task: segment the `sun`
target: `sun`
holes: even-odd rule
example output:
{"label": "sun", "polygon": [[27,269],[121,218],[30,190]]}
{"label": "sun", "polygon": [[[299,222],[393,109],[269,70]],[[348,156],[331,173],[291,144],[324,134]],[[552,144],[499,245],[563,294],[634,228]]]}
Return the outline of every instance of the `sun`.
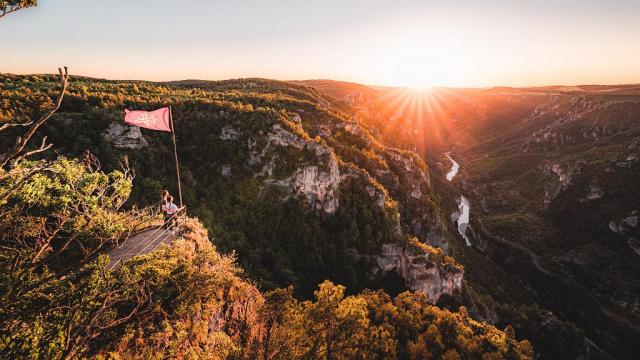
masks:
{"label": "sun", "polygon": [[407,70],[402,73],[397,75],[396,83],[399,87],[403,87],[415,92],[424,92],[432,89],[434,85],[431,81],[431,77],[427,74],[421,73],[421,71],[415,71]]}
{"label": "sun", "polygon": [[414,78],[410,78],[410,76],[405,76],[404,80],[399,80],[400,86],[401,87],[405,88],[411,92],[418,93],[425,93],[431,91],[434,87],[433,83],[429,81],[426,77],[422,76],[415,76],[414,74]]}
{"label": "sun", "polygon": [[389,73],[389,83],[394,84],[396,86],[406,88],[410,90],[420,92],[427,91],[440,84],[444,79],[443,75],[436,72],[432,73],[433,67],[428,65],[421,67],[416,64],[406,64],[406,68],[401,67],[394,69],[395,71]]}
{"label": "sun", "polygon": [[418,84],[408,85],[407,88],[415,92],[423,92],[430,91],[432,88],[432,86],[428,84],[424,83],[422,84]]}

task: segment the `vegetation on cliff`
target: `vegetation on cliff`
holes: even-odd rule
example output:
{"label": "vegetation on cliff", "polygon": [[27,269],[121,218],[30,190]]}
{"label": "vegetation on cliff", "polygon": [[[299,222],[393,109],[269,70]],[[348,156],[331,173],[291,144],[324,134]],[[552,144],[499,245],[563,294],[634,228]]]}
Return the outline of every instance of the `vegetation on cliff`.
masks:
{"label": "vegetation on cliff", "polygon": [[[242,266],[264,288],[293,285],[298,295],[311,296],[317,284],[326,279],[345,284],[350,291],[381,287],[398,289],[397,278],[370,278],[371,260],[354,261],[347,250],[354,249],[360,254],[377,255],[383,243],[404,243],[414,234],[424,243],[439,237],[442,246],[444,216],[429,185],[429,170],[422,160],[410,152],[393,150],[382,144],[367,128],[349,119],[333,99],[307,86],[268,80],[254,79],[213,82],[187,81],[170,83],[120,82],[74,77],[59,111],[41,131],[62,155],[81,157],[87,150],[96,155],[105,171],[116,170],[125,155],[136,174],[130,204],[144,206],[156,203],[160,189],[173,187],[175,174],[169,140],[166,135],[142,130],[146,144],[134,149],[115,145],[113,139],[103,135],[121,120],[123,108],[150,109],[166,105],[172,106],[176,127],[185,201],[191,213],[203,222],[224,252],[235,251]],[[24,121],[26,116],[43,112],[56,90],[52,76],[16,76],[2,75],[0,121]],[[313,188],[303,196],[299,196],[299,186]],[[10,145],[8,137],[0,141]]]}
{"label": "vegetation on cliff", "polygon": [[[469,235],[474,246],[470,248],[450,239],[451,255],[465,266],[466,289],[474,300],[468,309],[498,324],[512,324],[518,333],[525,334],[544,358],[607,357],[606,352],[632,358],[637,349],[638,328],[631,319],[637,320],[639,246],[637,221],[638,211],[638,115],[640,111],[637,85],[525,88],[463,89],[436,88],[422,93],[393,89],[375,88],[325,80],[304,82],[335,95],[345,110],[380,133],[383,141],[405,149],[415,149],[431,165],[433,190],[442,198],[439,204],[450,212],[458,211],[456,200],[461,193],[470,198],[472,211]],[[462,170],[452,184],[444,179],[451,163],[443,154],[451,149]]]}
{"label": "vegetation on cliff", "polygon": [[129,171],[102,172],[93,161],[80,161],[59,157],[49,162],[19,159],[2,171],[0,189],[5,196],[0,204],[1,243],[0,250],[0,356],[8,358],[123,358],[298,359],[321,358],[344,359],[363,358],[487,358],[532,359],[533,352],[528,342],[516,340],[510,326],[503,331],[470,318],[464,309],[454,313],[432,306],[422,294],[406,292],[393,299],[382,291],[346,296],[344,287],[325,280],[314,294],[314,300],[302,301],[296,299],[291,288],[274,290],[263,295],[243,274],[232,257],[219,254],[199,221],[191,219],[183,223],[181,239],[146,255],[137,257],[113,271],[107,270],[108,258],[98,253],[123,241],[136,223],[151,215],[121,208],[131,192],[132,178]]}

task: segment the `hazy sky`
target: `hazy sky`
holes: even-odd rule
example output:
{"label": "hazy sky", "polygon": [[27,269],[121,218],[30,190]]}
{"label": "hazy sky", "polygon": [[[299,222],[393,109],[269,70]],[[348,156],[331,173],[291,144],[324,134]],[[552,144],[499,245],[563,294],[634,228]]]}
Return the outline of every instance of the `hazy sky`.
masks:
{"label": "hazy sky", "polygon": [[451,0],[447,1],[411,0],[196,0],[184,1],[144,0],[41,0],[37,8],[23,10],[0,19],[0,72],[23,73],[54,72],[59,65],[68,65],[73,74],[119,79],[173,80],[186,78],[213,79],[260,77],[283,79],[327,78],[383,85],[437,85],[462,86],[577,84],[596,83],[640,83],[640,0]]}

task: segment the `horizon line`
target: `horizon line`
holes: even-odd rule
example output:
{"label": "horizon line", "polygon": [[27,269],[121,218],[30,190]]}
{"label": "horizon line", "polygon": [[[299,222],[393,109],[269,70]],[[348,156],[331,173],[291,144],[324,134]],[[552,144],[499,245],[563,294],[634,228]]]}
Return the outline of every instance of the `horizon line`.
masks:
{"label": "horizon line", "polygon": [[[76,75],[70,74],[71,78],[78,77],[99,80],[127,82],[167,83],[189,81],[217,82],[239,80],[249,80],[253,79],[260,80],[268,80],[286,82],[327,81],[345,83],[374,88],[380,88],[399,89],[412,88],[412,86],[371,84],[355,82],[348,80],[339,80],[328,78],[290,79],[282,79],[252,76],[250,77],[243,77],[219,79],[183,78],[185,79],[165,80],[131,79],[121,79],[93,76],[82,75],[80,74]],[[499,85],[477,86],[455,86],[441,85],[425,86],[426,89],[471,89],[484,90],[498,88],[529,89],[537,88],[560,87],[606,86],[610,87],[619,86],[640,86],[640,82],[632,82],[628,83],[607,84],[603,83],[559,84],[535,85]],[[0,75],[33,76],[39,76],[48,75],[56,76],[56,73],[20,73],[0,72]]]}

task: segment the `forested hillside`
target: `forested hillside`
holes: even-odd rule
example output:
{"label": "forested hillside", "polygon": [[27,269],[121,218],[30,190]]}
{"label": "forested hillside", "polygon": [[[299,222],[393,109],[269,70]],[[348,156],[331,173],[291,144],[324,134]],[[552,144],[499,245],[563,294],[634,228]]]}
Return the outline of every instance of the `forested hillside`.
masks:
{"label": "forested hillside", "polygon": [[[244,358],[249,359],[352,358],[533,358],[530,342],[517,340],[512,327],[501,330],[472,318],[463,306],[453,312],[432,305],[443,297],[464,301],[463,267],[445,253],[451,238],[425,163],[415,154],[386,147],[362,125],[349,119],[333,100],[307,87],[265,80],[246,80],[211,83],[191,82],[164,84],[108,81],[80,78],[71,80],[59,111],[41,128],[21,155],[4,164],[0,172],[1,206],[0,355],[9,358]],[[159,191],[175,183],[169,136],[122,125],[123,108],[150,109],[164,105],[173,106],[189,215],[200,217],[183,221],[179,240],[109,271],[104,251],[125,241],[135,231],[153,219],[153,214],[139,208],[157,204]],[[59,84],[55,76],[2,76],[0,98],[3,149],[12,149],[15,138],[26,139],[22,125],[52,110]],[[53,147],[30,151],[46,136]],[[239,264],[232,255],[220,255],[235,250]]]}
{"label": "forested hillside", "polygon": [[[455,210],[454,198],[459,194],[467,195],[471,204],[471,225],[466,232],[474,248],[453,252],[454,257],[465,266],[466,279],[498,301],[511,303],[534,302],[577,324],[600,349],[606,349],[621,358],[637,358],[639,282],[638,211],[639,203],[638,174],[640,134],[640,94],[638,85],[471,89],[435,89],[418,95],[391,89],[361,89],[348,84],[326,81],[311,83],[342,99],[343,106],[351,107],[360,120],[379,130],[385,139],[399,147],[416,148],[431,165],[436,192],[443,197],[442,206]],[[445,151],[450,151],[462,168],[453,184],[439,183],[448,169]],[[509,276],[499,276],[504,270]]]}
{"label": "forested hillside", "polygon": [[[640,271],[638,213],[640,206],[640,99],[637,85],[600,87],[592,86],[570,88],[552,87],[537,89],[496,89],[476,98],[476,102],[486,104],[486,112],[474,120],[460,124],[460,154],[466,165],[471,194],[476,204],[484,204],[474,227],[478,243],[485,244],[498,257],[504,256],[505,264],[524,263],[519,273],[535,289],[541,301],[565,314],[587,331],[590,337],[622,358],[635,358],[640,350],[636,340],[640,335],[640,302],[640,282],[637,275]],[[529,255],[503,243],[496,242],[496,238],[508,239],[533,251],[538,257],[539,267],[530,264]]]}
{"label": "forested hillside", "polygon": [[[125,154],[136,173],[131,203],[140,207],[158,202],[158,195],[163,188],[175,189],[175,172],[169,135],[125,128],[121,122],[124,108],[149,109],[172,104],[183,178],[185,203],[191,214],[198,216],[210,230],[222,250],[236,252],[242,265],[266,288],[293,284],[299,293],[309,296],[319,282],[329,279],[345,284],[354,290],[380,286],[399,291],[405,289],[403,282],[384,270],[371,279],[371,267],[378,266],[370,255],[382,255],[382,244],[409,245],[411,237],[446,248],[446,222],[430,188],[429,169],[416,154],[387,148],[358,123],[351,121],[325,97],[308,87],[257,79],[253,80],[218,82],[184,82],[167,84],[119,83],[79,78],[70,88],[60,110],[42,131],[54,145],[58,153],[79,157],[87,150],[96,155],[105,169],[114,169]],[[47,88],[54,85],[45,77],[7,77],[4,83],[5,117],[39,111],[33,106],[47,97]],[[443,277],[456,270],[457,265],[433,249]]]}

